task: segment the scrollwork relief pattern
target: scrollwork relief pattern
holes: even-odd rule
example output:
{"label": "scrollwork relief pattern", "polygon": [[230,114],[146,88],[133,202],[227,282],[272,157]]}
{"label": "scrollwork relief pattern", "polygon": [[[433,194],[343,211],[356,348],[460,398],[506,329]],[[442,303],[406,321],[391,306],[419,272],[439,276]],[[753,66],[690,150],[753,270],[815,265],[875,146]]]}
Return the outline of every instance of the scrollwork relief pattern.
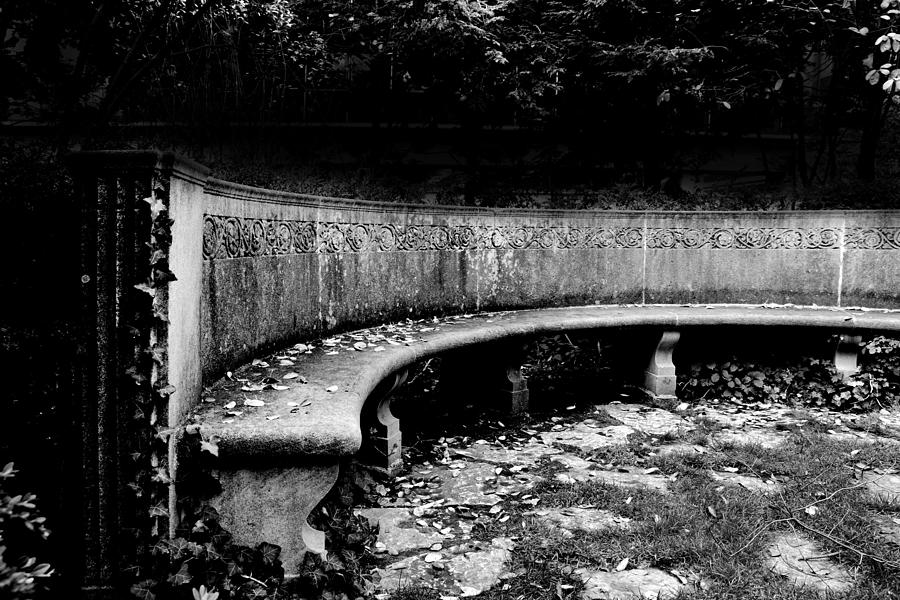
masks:
{"label": "scrollwork relief pattern", "polygon": [[675,248],[696,249],[703,248],[726,249],[840,249],[840,227],[802,228],[746,227],[732,227],[718,228],[709,228],[648,228],[647,248],[671,249]]}
{"label": "scrollwork relief pattern", "polygon": [[847,229],[845,236],[846,249],[882,250],[887,249],[900,249],[900,227],[851,227]]}
{"label": "scrollwork relief pattern", "polygon": [[[645,231],[642,227],[565,226],[409,225],[378,223],[349,223],[262,219],[205,215],[203,234],[203,251],[205,260],[298,254],[493,249],[568,249],[643,248]],[[646,247],[657,249],[840,249],[842,236],[840,227],[792,228],[762,227],[691,227],[646,228]],[[848,249],[900,249],[900,227],[849,227],[844,234],[844,247]]]}
{"label": "scrollwork relief pattern", "polygon": [[641,248],[643,243],[642,228],[636,227],[502,226],[470,225],[411,225],[273,220],[206,215],[204,220],[203,251],[205,260],[294,254],[364,252],[543,248],[548,249],[601,248]]}

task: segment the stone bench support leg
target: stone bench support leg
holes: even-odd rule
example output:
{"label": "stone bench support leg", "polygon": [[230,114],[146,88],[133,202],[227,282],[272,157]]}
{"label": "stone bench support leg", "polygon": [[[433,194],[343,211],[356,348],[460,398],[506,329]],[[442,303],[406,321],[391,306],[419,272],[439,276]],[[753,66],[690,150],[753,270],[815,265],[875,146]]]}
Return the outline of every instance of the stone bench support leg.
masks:
{"label": "stone bench support leg", "polygon": [[645,370],[644,379],[644,389],[652,396],[658,399],[674,399],[676,395],[676,372],[673,360],[673,353],[676,345],[680,338],[680,332],[674,331],[665,331],[661,336]]}
{"label": "stone bench support leg", "polygon": [[530,398],[526,378],[522,375],[521,366],[524,359],[522,344],[491,345],[487,348],[472,348],[450,354],[443,358],[441,370],[441,386],[442,394],[447,402],[472,401],[482,401],[487,406],[498,409],[511,416],[520,416],[528,412]]}
{"label": "stone bench support leg", "polygon": [[217,473],[223,491],[209,503],[219,512],[221,525],[232,534],[236,543],[253,547],[264,541],[276,544],[282,548],[280,557],[287,574],[296,573],[298,564],[308,550],[326,557],[325,534],[309,525],[308,517],[316,506],[334,486],[338,477],[339,465],[336,461],[316,463],[280,465],[262,469],[239,465]]}
{"label": "stone bench support leg", "polygon": [[858,357],[862,341],[862,336],[856,335],[840,334],[834,357],[834,365],[837,371],[844,377],[849,377],[858,371]]}
{"label": "stone bench support leg", "polygon": [[402,370],[385,379],[373,392],[367,402],[363,418],[366,437],[362,451],[363,458],[373,466],[393,475],[403,467],[402,446],[402,436],[399,419],[391,412],[390,403],[393,392],[406,382],[409,370]]}

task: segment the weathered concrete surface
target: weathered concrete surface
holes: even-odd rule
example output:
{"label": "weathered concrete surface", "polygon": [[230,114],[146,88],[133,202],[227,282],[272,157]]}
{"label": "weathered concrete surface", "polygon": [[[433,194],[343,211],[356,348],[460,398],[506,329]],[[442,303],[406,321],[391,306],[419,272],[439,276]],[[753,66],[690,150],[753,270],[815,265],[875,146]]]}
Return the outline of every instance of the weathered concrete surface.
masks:
{"label": "weathered concrete surface", "polygon": [[421,555],[412,556],[390,564],[385,568],[376,568],[373,572],[373,591],[382,592],[391,592],[413,583],[427,582],[428,586],[450,596],[468,597],[477,595],[497,584],[502,576],[508,572],[506,566],[510,558],[510,550],[515,546],[511,540],[504,538],[497,538],[489,544],[476,543],[470,544],[464,552],[456,555],[449,555],[436,551]]}
{"label": "weathered concrete surface", "polygon": [[599,427],[580,423],[570,428],[542,433],[540,437],[545,444],[587,452],[606,447],[623,445],[627,443],[627,437],[636,431],[624,425]]}
{"label": "weathered concrete surface", "polygon": [[885,543],[900,547],[900,516],[888,514],[875,515],[874,520],[876,524],[876,533]]}
{"label": "weathered concrete surface", "polygon": [[595,481],[628,488],[649,488],[662,493],[668,493],[668,483],[672,481],[670,477],[656,473],[647,474],[645,469],[633,467],[619,467],[614,470],[597,469],[591,470],[574,469],[556,474],[555,478],[560,482],[569,483],[584,481]]}
{"label": "weathered concrete surface", "polygon": [[671,600],[687,587],[675,577],[667,572],[657,569],[634,569],[617,572],[611,572],[579,568],[575,572],[585,584],[585,588],[580,597],[584,600],[634,600],[638,599],[655,600]]}
{"label": "weathered concrete surface", "polygon": [[449,535],[432,530],[422,531],[416,528],[415,523],[416,518],[411,510],[403,508],[370,508],[356,511],[360,515],[379,527],[378,541],[380,545],[376,549],[382,549],[392,555],[418,549],[430,548],[436,544],[441,544]]}
{"label": "weathered concrete surface", "polygon": [[451,454],[455,456],[463,456],[474,460],[501,465],[508,465],[528,467],[534,466],[540,458],[562,453],[561,449],[554,448],[545,443],[530,442],[523,444],[513,444],[508,448],[485,444],[473,445],[465,449],[452,449]]}
{"label": "weathered concrete surface", "polygon": [[[669,476],[648,465],[654,456],[677,450],[723,458],[715,438],[691,444],[677,441],[655,445],[630,444],[621,438],[616,452],[603,457],[620,456],[626,463],[643,460],[645,466],[629,466],[598,462],[576,444],[568,447],[544,444],[543,434],[553,433],[552,442],[570,431],[582,436],[616,426],[602,425],[595,412],[580,421],[567,412],[523,429],[518,426],[492,427],[494,437],[475,440],[462,436],[440,438],[438,451],[427,461],[416,465],[389,490],[384,488],[375,502],[385,508],[364,508],[361,513],[392,522],[383,525],[375,550],[380,562],[371,575],[377,599],[401,583],[427,586],[445,597],[461,597],[509,585],[523,585],[524,568],[517,569],[516,555],[528,544],[543,544],[596,533],[598,539],[631,535],[651,521],[627,514],[623,504],[560,506],[537,490],[538,475],[554,480],[550,490],[581,481],[597,481],[626,486],[628,490],[652,489],[666,494],[682,493]],[[702,567],[670,572],[651,564],[625,564],[620,571],[611,570],[609,565],[580,565],[578,572],[564,565],[560,585],[574,585],[580,579],[586,587],[583,598],[670,598],[680,590],[707,589]],[[813,417],[820,423],[871,422],[872,415],[856,417],[825,411],[797,411],[780,406],[758,407],[701,404],[678,415],[657,409],[648,409],[650,427],[663,433],[670,427],[694,427],[709,414],[730,415],[736,424],[757,432],[782,427],[802,427]],[[840,564],[805,538],[778,538],[762,557],[774,572],[785,574],[794,585],[841,591],[854,583]],[[715,486],[742,488],[756,494],[773,494],[783,485],[747,472],[707,471]],[[887,545],[900,544],[900,521],[888,514],[873,517],[873,532]],[[484,528],[507,526],[506,532],[529,531],[530,535],[515,540],[503,534],[495,540],[472,540]],[[626,406],[621,414],[639,426],[640,406],[611,404],[613,411]],[[392,540],[398,526],[402,529],[406,545],[399,546]],[[723,489],[718,491],[727,498],[732,495]],[[859,474],[880,475],[871,470]]]}
{"label": "weathered concrete surface", "polygon": [[539,518],[546,524],[563,532],[564,537],[571,537],[576,530],[594,532],[609,529],[626,529],[631,526],[632,520],[607,510],[589,508],[571,507],[562,509],[543,509],[525,512],[525,515]]}
{"label": "weathered concrete surface", "polygon": [[694,426],[675,414],[661,409],[635,404],[611,403],[601,407],[608,415],[625,425],[648,435],[665,435],[678,436],[693,430]]}
{"label": "weathered concrete surface", "polygon": [[715,433],[713,437],[717,445],[758,445],[765,448],[775,448],[784,442],[790,436],[789,432],[769,429],[758,427],[752,427],[744,429],[724,429]]}
{"label": "weathered concrete surface", "polygon": [[846,568],[828,558],[825,551],[817,543],[797,533],[786,533],[775,538],[767,550],[768,556],[765,561],[772,571],[787,578],[798,587],[812,589],[821,595],[832,594],[839,595],[852,589],[855,580]]}
{"label": "weathered concrete surface", "polygon": [[765,494],[774,494],[781,490],[780,484],[770,479],[764,480],[754,476],[749,476],[736,473],[722,472],[712,471],[710,474],[714,482],[720,482],[726,485],[738,486],[753,492],[759,492]]}
{"label": "weathered concrete surface", "polygon": [[257,349],[308,336],[409,317],[418,317],[448,310],[469,311],[599,303],[785,303],[827,305],[898,306],[895,287],[898,246],[895,230],[900,217],[893,211],[656,213],[608,211],[505,210],[465,207],[405,206],[287,194],[211,180],[203,196],[203,286],[201,314],[204,371],[208,378],[250,357]]}
{"label": "weathered concrete surface", "polygon": [[865,483],[865,487],[869,494],[874,498],[889,505],[896,506],[900,506],[900,474],[889,472],[864,471],[861,476],[861,480]]}
{"label": "weathered concrete surface", "polygon": [[337,480],[338,466],[337,462],[253,470],[242,468],[219,471],[217,475],[222,489],[221,493],[209,502],[219,513],[221,526],[231,533],[235,542],[253,547],[262,542],[269,542],[282,547],[281,559],[288,573],[292,573],[307,550],[325,555],[324,533],[311,528],[307,521],[309,514],[331,489]]}

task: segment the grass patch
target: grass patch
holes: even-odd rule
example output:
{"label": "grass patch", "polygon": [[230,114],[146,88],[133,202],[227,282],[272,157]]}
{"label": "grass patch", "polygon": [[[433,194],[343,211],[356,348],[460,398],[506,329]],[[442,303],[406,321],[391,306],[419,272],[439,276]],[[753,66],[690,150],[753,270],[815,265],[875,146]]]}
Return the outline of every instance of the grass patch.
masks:
{"label": "grass patch", "polygon": [[[668,495],[646,489],[629,489],[599,482],[566,483],[543,481],[534,488],[545,507],[595,506],[635,520],[628,531],[612,530],[546,542],[562,560],[579,560],[608,570],[627,557],[631,567],[653,567],[693,574],[705,583],[683,597],[687,598],[816,598],[815,592],[798,589],[769,571],[765,563],[767,545],[782,532],[796,531],[817,542],[832,559],[857,572],[858,585],[850,598],[887,598],[900,594],[900,546],[883,543],[874,517],[881,512],[898,510],[870,497],[855,476],[855,466],[861,464],[884,469],[897,468],[900,451],[892,447],[836,442],[818,431],[795,430],[781,446],[772,449],[754,445],[727,446],[721,452],[674,454],[652,458],[649,464],[668,474],[679,474]],[[709,471],[737,468],[743,475],[774,476],[781,482],[781,492],[767,496],[712,480]]]}

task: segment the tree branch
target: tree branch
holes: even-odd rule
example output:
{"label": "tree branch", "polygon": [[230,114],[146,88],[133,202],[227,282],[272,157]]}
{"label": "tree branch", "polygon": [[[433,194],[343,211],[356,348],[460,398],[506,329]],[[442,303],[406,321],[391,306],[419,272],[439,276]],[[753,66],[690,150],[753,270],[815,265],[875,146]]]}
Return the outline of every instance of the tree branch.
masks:
{"label": "tree branch", "polygon": [[185,35],[194,29],[197,25],[214,6],[222,0],[207,0],[205,4],[193,14],[179,35],[171,35],[161,49],[153,56],[143,64],[115,91],[111,85],[100,111],[101,117],[104,121],[109,119],[115,109],[128,93],[133,85],[150,69],[169,54],[177,41],[182,40]]}

